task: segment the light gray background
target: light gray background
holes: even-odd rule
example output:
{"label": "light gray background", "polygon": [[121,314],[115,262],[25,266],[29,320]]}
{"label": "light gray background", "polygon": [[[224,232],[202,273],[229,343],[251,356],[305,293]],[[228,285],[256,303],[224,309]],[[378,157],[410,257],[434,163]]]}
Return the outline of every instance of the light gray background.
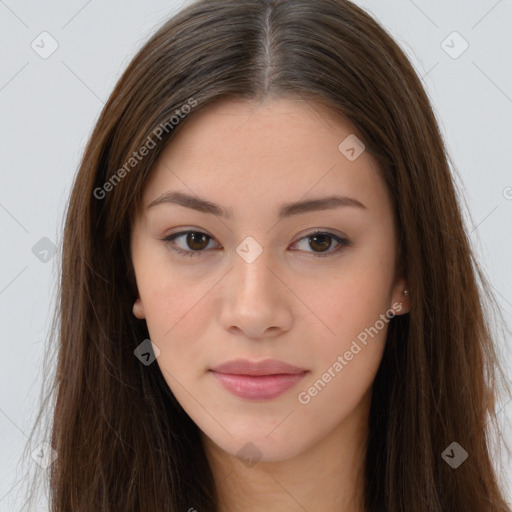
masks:
{"label": "light gray background", "polygon": [[[20,510],[16,496],[26,469],[17,467],[39,398],[43,347],[53,305],[58,255],[44,262],[31,250],[44,236],[59,246],[64,208],[83,149],[104,103],[128,62],[155,28],[187,2],[155,0],[122,1],[76,0],[65,1],[0,0],[0,78],[1,158],[0,219],[2,241],[0,273],[1,350],[0,369],[0,512]],[[512,0],[453,1],[399,0],[360,0],[356,3],[374,15],[388,30],[407,53],[423,80],[461,179],[456,182],[463,189],[471,216],[466,218],[481,263],[492,284],[509,326],[512,312],[512,250],[510,222],[512,218],[512,179],[510,150],[512,138]],[[58,42],[58,49],[45,60],[30,45],[41,44],[39,35],[46,30]],[[511,443],[512,402],[501,402],[499,417]],[[506,460],[499,473],[512,495],[512,463]],[[455,59],[463,43],[452,31],[457,31],[470,47]],[[511,337],[498,340],[504,356]],[[512,377],[512,365],[507,364],[508,378]],[[50,39],[45,39],[45,49],[50,48]]]}

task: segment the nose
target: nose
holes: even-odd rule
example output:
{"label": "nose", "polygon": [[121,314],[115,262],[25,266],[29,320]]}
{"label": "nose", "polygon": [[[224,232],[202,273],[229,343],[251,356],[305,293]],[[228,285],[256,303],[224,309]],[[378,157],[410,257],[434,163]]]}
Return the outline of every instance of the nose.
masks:
{"label": "nose", "polygon": [[236,253],[233,263],[234,268],[229,272],[222,284],[222,298],[221,323],[226,330],[253,338],[275,337],[291,328],[292,322],[293,295],[276,265],[271,262],[271,256],[268,251],[264,250],[257,259],[249,263]]}

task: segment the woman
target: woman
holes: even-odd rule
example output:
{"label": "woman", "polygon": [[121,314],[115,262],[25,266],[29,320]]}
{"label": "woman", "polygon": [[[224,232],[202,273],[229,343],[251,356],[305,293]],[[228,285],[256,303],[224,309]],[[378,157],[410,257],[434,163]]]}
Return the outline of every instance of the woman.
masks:
{"label": "woman", "polygon": [[86,149],[70,198],[64,234],[57,365],[51,443],[58,456],[50,467],[51,511],[241,510],[406,511],[511,511],[501,493],[489,454],[488,419],[495,418],[495,373],[499,368],[482,302],[485,297],[476,284],[480,273],[465,232],[445,150],[429,101],[410,63],[394,41],[368,14],[346,0],[241,1],[200,0],[167,21],[137,54],[117,84],[100,117]]}

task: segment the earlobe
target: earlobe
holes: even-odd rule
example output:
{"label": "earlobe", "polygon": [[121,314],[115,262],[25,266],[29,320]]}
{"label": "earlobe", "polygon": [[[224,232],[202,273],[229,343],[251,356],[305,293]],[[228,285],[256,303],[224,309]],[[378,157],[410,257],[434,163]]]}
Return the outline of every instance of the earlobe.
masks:
{"label": "earlobe", "polygon": [[401,296],[399,300],[397,301],[400,305],[400,309],[399,314],[403,314],[408,313],[410,309],[409,296],[409,289],[405,289],[401,291]]}
{"label": "earlobe", "polygon": [[139,319],[143,319],[145,318],[144,309],[142,302],[140,298],[137,298],[134,303],[132,308],[134,316]]}
{"label": "earlobe", "polygon": [[410,309],[410,291],[408,285],[405,280],[401,280],[395,288],[395,292],[393,295],[393,302],[391,308],[395,313],[396,315],[400,315],[408,313]]}

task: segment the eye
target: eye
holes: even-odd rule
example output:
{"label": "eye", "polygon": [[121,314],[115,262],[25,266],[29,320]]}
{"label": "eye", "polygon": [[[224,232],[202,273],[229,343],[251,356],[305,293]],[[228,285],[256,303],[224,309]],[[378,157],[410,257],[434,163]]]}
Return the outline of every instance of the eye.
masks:
{"label": "eye", "polygon": [[[199,256],[208,245],[208,240],[214,240],[210,236],[203,232],[190,230],[180,232],[170,235],[162,240],[169,244],[171,249],[181,255],[186,256]],[[185,237],[185,244],[193,250],[189,250],[181,248],[174,243],[174,241],[183,237]]]}
{"label": "eye", "polygon": [[[326,257],[340,252],[343,247],[351,245],[351,242],[347,239],[328,232],[319,231],[315,231],[298,240],[295,244],[309,240],[308,246],[314,249],[313,256],[318,257]],[[332,240],[334,240],[338,245],[335,250],[329,251],[332,246]],[[316,252],[317,248],[319,252]]]}
{"label": "eye", "polygon": [[[214,239],[205,233],[198,231],[189,230],[172,234],[162,239],[175,252],[183,256],[198,256],[208,248],[209,242]],[[344,247],[351,245],[349,240],[328,232],[319,231],[315,231],[298,240],[294,245],[309,239],[309,247],[314,249],[313,256],[324,257],[338,253]],[[181,247],[176,244],[175,241],[183,238],[186,247]],[[332,248],[332,239],[338,244],[336,249],[332,251],[328,250]]]}

